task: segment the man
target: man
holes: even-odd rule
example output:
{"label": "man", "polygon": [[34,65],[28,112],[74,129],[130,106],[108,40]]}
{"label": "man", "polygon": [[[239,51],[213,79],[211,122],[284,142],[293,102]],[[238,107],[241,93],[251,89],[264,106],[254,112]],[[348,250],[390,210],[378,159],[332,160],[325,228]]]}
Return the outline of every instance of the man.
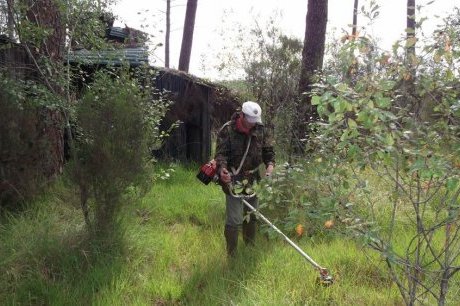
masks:
{"label": "man", "polygon": [[[256,226],[256,215],[250,214],[249,220],[243,216],[250,210],[245,207],[240,198],[236,198],[229,193],[228,185],[237,181],[246,183],[246,187],[250,186],[256,181],[260,180],[259,166],[263,163],[266,168],[265,173],[266,177],[271,175],[275,164],[275,155],[273,147],[273,141],[264,127],[262,123],[262,111],[260,106],[256,102],[248,101],[242,104],[241,111],[234,114],[229,122],[224,125],[218,133],[216,153],[215,159],[217,164],[217,169],[223,189],[226,194],[226,220],[224,234],[227,246],[227,254],[234,257],[237,247],[239,229],[242,225],[243,238],[246,244],[253,245],[255,240]],[[256,196],[246,200],[254,207],[258,208],[258,202]]]}

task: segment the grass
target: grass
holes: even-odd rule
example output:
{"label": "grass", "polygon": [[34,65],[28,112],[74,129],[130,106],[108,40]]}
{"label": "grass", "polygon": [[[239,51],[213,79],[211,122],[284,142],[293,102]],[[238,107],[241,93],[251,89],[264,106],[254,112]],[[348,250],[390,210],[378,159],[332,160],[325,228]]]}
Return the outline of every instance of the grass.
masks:
{"label": "grass", "polygon": [[330,269],[336,280],[334,286],[322,287],[315,282],[318,274],[296,251],[279,239],[269,240],[259,233],[256,247],[246,247],[241,240],[236,258],[229,260],[226,255],[223,235],[224,207],[224,195],[217,186],[205,186],[195,179],[195,169],[178,167],[169,180],[159,180],[141,200],[126,202],[119,225],[123,234],[108,238],[103,244],[87,239],[81,212],[78,208],[78,199],[70,187],[59,183],[42,198],[20,214],[5,216],[0,221],[0,300],[3,305],[403,305],[399,293],[388,277],[382,261],[378,256],[343,238],[316,240],[303,238],[297,241],[300,247],[319,263]]}

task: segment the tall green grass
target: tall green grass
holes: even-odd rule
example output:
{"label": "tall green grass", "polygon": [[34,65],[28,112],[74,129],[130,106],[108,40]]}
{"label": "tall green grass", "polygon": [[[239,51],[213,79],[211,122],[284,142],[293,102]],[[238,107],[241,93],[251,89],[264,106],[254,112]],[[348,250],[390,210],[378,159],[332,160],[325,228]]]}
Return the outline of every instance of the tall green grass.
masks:
{"label": "tall green grass", "polygon": [[318,274],[305,259],[280,239],[269,240],[259,233],[255,247],[246,247],[241,240],[236,258],[229,260],[226,255],[223,233],[224,223],[224,197],[218,186],[205,186],[195,179],[196,169],[177,167],[169,179],[158,179],[148,193],[140,199],[127,198],[119,223],[120,232],[102,241],[92,241],[87,237],[81,212],[78,207],[78,198],[72,187],[59,183],[42,198],[20,214],[2,216],[0,230],[0,300],[2,305],[403,305],[397,289],[390,281],[381,258],[348,239],[341,237],[326,240],[306,238],[297,240],[300,246],[320,264],[330,269],[336,280],[333,286],[323,287],[316,282]]}

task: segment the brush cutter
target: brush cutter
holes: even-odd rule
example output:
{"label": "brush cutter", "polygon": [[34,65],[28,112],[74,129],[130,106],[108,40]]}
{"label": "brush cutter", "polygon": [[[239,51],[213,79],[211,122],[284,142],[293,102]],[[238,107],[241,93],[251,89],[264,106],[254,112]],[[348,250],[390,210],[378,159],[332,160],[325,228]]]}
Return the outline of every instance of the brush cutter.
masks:
{"label": "brush cutter", "polygon": [[287,242],[308,261],[313,267],[319,271],[319,276],[318,280],[321,285],[327,286],[331,285],[334,281],[332,276],[331,276],[326,268],[322,267],[317,263],[306,253],[297,245],[290,239],[279,229],[272,223],[261,213],[252,206],[247,200],[248,199],[254,197],[255,193],[250,195],[240,194],[235,194],[233,188],[232,184],[229,184],[230,193],[233,197],[240,198],[245,206],[253,213],[254,213],[279,234],[283,237],[286,242]]}

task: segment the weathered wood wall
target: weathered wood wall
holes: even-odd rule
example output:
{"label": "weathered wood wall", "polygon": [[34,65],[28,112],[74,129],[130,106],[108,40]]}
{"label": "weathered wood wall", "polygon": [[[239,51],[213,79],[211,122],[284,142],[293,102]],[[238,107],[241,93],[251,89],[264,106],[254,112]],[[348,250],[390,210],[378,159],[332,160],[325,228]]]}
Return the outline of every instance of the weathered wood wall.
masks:
{"label": "weathered wood wall", "polygon": [[24,79],[33,77],[35,75],[35,71],[31,62],[25,50],[17,45],[13,43],[5,36],[0,36],[0,68],[2,71],[7,73],[9,77],[19,80],[24,80]]}
{"label": "weathered wood wall", "polygon": [[220,128],[222,124],[229,120],[231,115],[239,105],[237,98],[224,88],[210,83],[204,82],[185,73],[169,69],[161,69],[158,73],[156,80],[155,85],[159,90],[165,90],[169,92],[169,98],[174,102],[165,119],[165,126],[168,126],[174,122],[180,121],[181,123],[168,140],[162,150],[162,155],[185,161],[194,161],[200,163],[208,161],[211,155],[212,137],[212,132]]}

